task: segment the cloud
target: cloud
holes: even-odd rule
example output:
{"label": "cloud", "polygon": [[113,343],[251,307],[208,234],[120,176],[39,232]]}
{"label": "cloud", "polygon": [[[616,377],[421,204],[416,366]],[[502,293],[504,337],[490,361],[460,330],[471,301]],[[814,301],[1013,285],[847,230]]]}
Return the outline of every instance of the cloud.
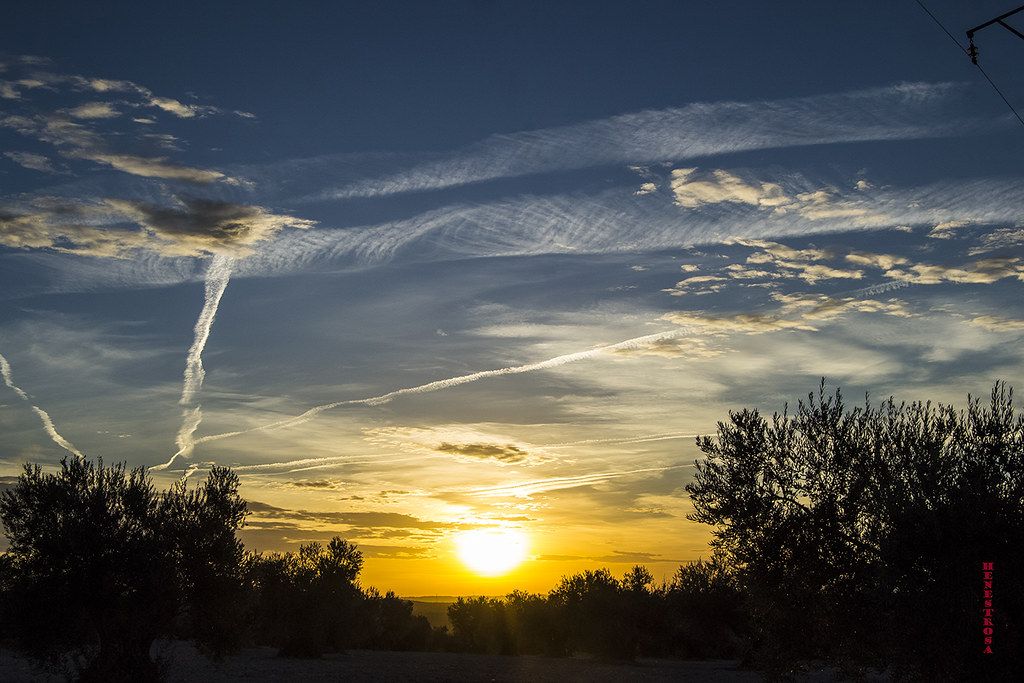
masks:
{"label": "cloud", "polygon": [[612,353],[623,349],[647,345],[661,339],[679,336],[684,332],[669,331],[636,337],[612,344],[591,348],[586,350],[557,356],[538,362],[470,373],[391,391],[381,395],[359,399],[342,400],[315,406],[298,415],[246,429],[200,437],[194,441],[196,445],[238,436],[259,431],[283,429],[302,425],[326,411],[345,406],[382,406],[402,396],[423,394],[448,389],[489,378],[521,374],[560,367],[568,364],[596,358],[603,354]]}
{"label": "cloud", "polygon": [[789,190],[777,182],[746,180],[731,172],[719,169],[700,174],[697,168],[681,168],[671,171],[671,185],[677,206],[689,209],[694,209],[726,203],[746,204],[779,216],[795,213],[808,219],[816,221],[821,220],[864,217],[871,213],[861,199],[840,198],[834,188],[824,188],[804,192]]}
{"label": "cloud", "polygon": [[111,102],[88,102],[68,110],[67,113],[74,118],[85,119],[103,119],[118,117],[120,114]]}
{"label": "cloud", "polygon": [[0,244],[17,248],[46,248],[61,252],[93,256],[125,258],[135,250],[144,249],[166,256],[199,256],[207,254],[220,254],[238,257],[248,255],[257,243],[271,238],[286,227],[304,229],[313,226],[314,222],[282,214],[276,214],[258,206],[187,197],[178,199],[174,206],[165,206],[120,199],[107,199],[90,202],[77,202],[54,198],[37,198],[25,210],[0,209]]}
{"label": "cloud", "polygon": [[66,158],[90,161],[136,176],[204,184],[220,181],[236,184],[242,182],[218,171],[190,167],[169,162],[166,157],[148,157],[110,151],[104,137],[88,126],[57,114],[28,116],[14,115],[0,119],[0,125],[58,148],[60,154]]}
{"label": "cloud", "polygon": [[671,171],[671,185],[676,205],[687,208],[696,208],[709,204],[717,204],[725,202],[736,202],[759,206],[771,207],[791,201],[789,197],[785,196],[781,187],[774,183],[765,183],[751,184],[725,170],[712,170],[710,178],[694,179],[698,169],[694,168],[682,168]]}
{"label": "cloud", "polygon": [[570,126],[491,136],[474,145],[392,173],[354,181],[311,196],[320,199],[384,196],[397,193],[430,191],[498,179],[624,163],[634,165],[731,153],[746,150],[844,142],[914,138],[959,134],[972,124],[949,118],[947,109],[959,95],[955,85],[913,83],[844,93],[769,101],[698,103],[678,108],[637,112]]}
{"label": "cloud", "polygon": [[627,357],[644,356],[652,356],[666,358],[704,359],[721,356],[724,352],[719,346],[714,346],[706,339],[695,337],[684,337],[682,338],[669,338],[653,341],[646,345],[621,349],[613,352],[614,354]]}
{"label": "cloud", "polygon": [[343,482],[341,482],[330,480],[298,480],[285,482],[285,485],[298,488],[327,489],[335,489],[340,487]]}
{"label": "cloud", "polygon": [[792,261],[818,261],[833,258],[832,252],[820,249],[795,249],[781,243],[757,239],[732,238],[724,242],[728,244],[739,244],[743,246],[760,249],[763,251],[753,255],[747,259],[747,263],[770,263],[781,260]]}
{"label": "cloud", "polygon": [[1024,228],[1005,228],[995,230],[983,236],[979,245],[971,248],[967,253],[972,256],[1002,249],[1020,249],[1024,244]]}
{"label": "cloud", "polygon": [[[64,157],[89,161],[137,176],[196,183],[239,182],[218,171],[191,167],[171,162],[165,157],[146,157],[123,150],[124,133],[95,126],[95,123],[119,117],[124,110],[150,108],[184,119],[221,112],[217,108],[204,105],[187,104],[173,98],[157,95],[144,86],[129,81],[56,73],[28,65],[29,77],[13,81],[1,81],[0,95],[17,101],[17,113],[0,118],[0,125],[56,147]],[[84,92],[92,97],[116,95],[118,99],[93,99],[56,111],[40,111],[39,105],[22,96],[21,89],[42,88],[57,91],[71,97]],[[173,136],[159,134],[150,138],[166,149],[178,149]],[[132,121],[155,124],[154,118],[135,116]]]}
{"label": "cloud", "polygon": [[530,458],[530,454],[525,450],[513,444],[499,444],[479,443],[459,444],[443,442],[434,449],[439,452],[457,455],[475,459],[492,459],[505,464],[517,464],[525,462]]}
{"label": "cloud", "polygon": [[800,279],[811,284],[827,279],[859,279],[863,277],[863,272],[859,270],[852,270],[815,262],[835,258],[831,251],[819,249],[795,249],[779,243],[761,240],[733,238],[725,242],[731,244],[738,244],[763,250],[749,256],[746,260],[747,264],[764,265],[771,265],[779,270],[773,273],[741,266],[735,267],[731,266],[726,269],[731,269],[730,276],[741,279],[752,279],[760,276],[794,278]]}
{"label": "cloud", "polygon": [[228,179],[226,175],[218,171],[188,167],[167,162],[166,157],[145,157],[127,154],[117,154],[84,150],[78,150],[64,154],[68,157],[88,160],[109,166],[119,171],[142,177],[184,181],[201,184]]}
{"label": "cloud", "polygon": [[191,105],[184,104],[177,100],[170,98],[151,95],[147,101],[150,105],[181,118],[191,118],[204,111],[204,108]]}
{"label": "cloud", "polygon": [[1024,267],[1019,258],[992,258],[974,261],[959,267],[922,263],[908,264],[901,268],[896,268],[886,271],[885,275],[895,280],[899,280],[914,284],[929,285],[939,284],[945,282],[965,284],[990,284],[1005,278],[1016,278],[1024,282]]}
{"label": "cloud", "polygon": [[851,297],[833,297],[822,294],[795,293],[791,294],[773,293],[772,298],[782,304],[781,310],[783,314],[798,312],[802,320],[824,321],[834,319],[848,312],[871,313],[880,313],[895,317],[906,318],[914,317],[904,302],[896,299],[885,301]]}
{"label": "cloud", "polygon": [[1024,320],[1007,318],[989,315],[981,315],[968,320],[971,325],[995,332],[1004,332],[1009,333],[1024,332]]}
{"label": "cloud", "polygon": [[4,152],[5,156],[21,166],[28,169],[46,173],[59,174],[63,172],[54,167],[50,159],[45,156],[37,154],[25,152]]}
{"label": "cloud", "polygon": [[[706,294],[716,292],[724,287],[723,283],[728,282],[728,278],[719,276],[708,275],[694,276],[679,281],[671,288],[661,290],[668,293],[673,296],[683,296],[689,294]],[[695,286],[699,288],[699,291],[694,291]]]}
{"label": "cloud", "polygon": [[771,297],[782,305],[774,313],[740,313],[729,315],[710,316],[702,312],[669,312],[660,318],[689,329],[712,335],[734,334],[756,335],[786,330],[817,331],[816,322],[832,320],[849,312],[870,313],[879,313],[896,317],[911,317],[912,315],[903,302],[894,299],[884,302],[876,300],[847,297],[836,298],[821,294],[790,294],[774,293]]}
{"label": "cloud", "polygon": [[903,265],[909,261],[905,258],[900,256],[865,252],[851,252],[845,256],[845,260],[857,265],[877,268],[883,270],[889,270],[898,265]]}
{"label": "cloud", "polygon": [[566,477],[552,477],[529,480],[496,486],[470,489],[466,492],[475,497],[509,497],[528,498],[536,494],[559,490],[591,486],[622,477],[688,467],[693,465],[672,465],[670,466],[641,468],[621,471],[613,471]]}
{"label": "cloud", "polygon": [[534,559],[541,561],[573,561],[586,560],[598,562],[638,564],[647,564],[659,562],[669,562],[675,564],[681,564],[681,560],[669,559],[660,554],[635,551],[615,551],[607,555],[589,555],[543,554]]}
{"label": "cloud", "polygon": [[928,237],[935,239],[951,239],[957,230],[961,229],[969,225],[969,221],[957,220],[951,220],[938,223],[928,232]]}
{"label": "cloud", "polygon": [[551,457],[544,453],[543,449],[513,437],[489,431],[485,424],[479,428],[471,425],[444,424],[428,427],[390,427],[364,430],[364,437],[367,441],[388,448],[396,448],[405,452],[453,455],[463,459],[475,461],[490,461],[504,465],[512,464],[533,466],[550,461]]}
{"label": "cloud", "polygon": [[687,328],[713,334],[741,333],[746,334],[761,334],[783,330],[797,329],[807,331],[813,331],[817,329],[799,320],[787,320],[774,315],[766,314],[743,313],[726,316],[710,316],[700,312],[673,312],[662,315],[662,319]]}
{"label": "cloud", "polygon": [[426,520],[407,514],[385,511],[318,511],[287,509],[256,501],[249,501],[247,505],[254,519],[266,519],[287,520],[300,523],[314,523],[318,525],[330,525],[356,527],[372,529],[406,529],[438,533],[452,530],[476,528],[481,524],[459,522]]}

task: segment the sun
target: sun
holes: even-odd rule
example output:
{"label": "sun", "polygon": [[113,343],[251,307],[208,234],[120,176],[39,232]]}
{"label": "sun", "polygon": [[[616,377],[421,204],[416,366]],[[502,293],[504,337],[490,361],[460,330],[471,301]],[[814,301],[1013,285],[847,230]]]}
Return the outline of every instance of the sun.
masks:
{"label": "sun", "polygon": [[454,537],[458,556],[465,566],[481,576],[499,576],[512,570],[525,559],[528,546],[527,537],[523,532],[513,529],[481,529],[461,532]]}

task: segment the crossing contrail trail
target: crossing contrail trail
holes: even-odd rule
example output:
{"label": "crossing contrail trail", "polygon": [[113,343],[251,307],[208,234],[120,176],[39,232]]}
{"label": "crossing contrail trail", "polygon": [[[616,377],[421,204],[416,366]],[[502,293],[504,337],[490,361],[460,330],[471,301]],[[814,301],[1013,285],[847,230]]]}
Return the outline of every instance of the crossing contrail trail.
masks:
{"label": "crossing contrail trail", "polygon": [[[413,387],[398,389],[378,396],[333,402],[314,407],[296,416],[247,429],[206,436],[191,440],[189,452],[198,445],[259,431],[277,430],[300,425],[313,419],[324,411],[343,406],[352,405],[381,406],[405,395],[429,393],[462,385],[493,377],[513,375],[553,368],[593,358],[608,352],[638,348],[659,341],[686,335],[690,333],[687,327],[633,338],[612,344],[554,357],[540,362],[477,372],[435,381]],[[150,469],[167,469],[179,455],[186,455],[179,446],[179,451],[172,456],[168,462]]]}
{"label": "crossing contrail trail", "polygon": [[692,467],[691,463],[659,467],[641,468],[631,470],[597,473],[568,477],[556,477],[532,480],[511,484],[492,487],[479,488],[468,491],[469,495],[486,497],[499,496],[508,496],[527,497],[533,494],[600,483],[610,479],[641,473],[656,472],[687,467]]}
{"label": "crossing contrail trail", "polygon": [[662,433],[643,435],[638,435],[631,437],[607,438],[591,439],[553,444],[544,444],[539,447],[549,449],[556,449],[572,447],[583,445],[598,445],[602,444],[617,445],[624,445],[669,440],[673,440],[689,438],[695,438],[701,435],[697,433],[682,433],[673,432],[669,433]]}
{"label": "crossing contrail trail", "polygon": [[215,255],[207,271],[204,292],[204,304],[195,324],[193,342],[188,352],[183,377],[183,386],[179,405],[183,406],[182,413],[182,423],[175,440],[178,450],[173,458],[166,464],[152,468],[156,470],[165,469],[179,456],[188,457],[195,447],[194,434],[202,420],[201,406],[195,403],[195,397],[201,388],[205,377],[205,371],[202,361],[202,354],[210,334],[220,302],[229,281],[234,261],[231,257]]}
{"label": "crossing contrail trail", "polygon": [[0,353],[0,371],[5,385],[14,391],[23,401],[27,402],[39,418],[45,431],[57,445],[78,457],[84,459],[85,455],[57,431],[49,414],[37,405],[32,404],[28,394],[14,383],[10,364],[6,358]]}

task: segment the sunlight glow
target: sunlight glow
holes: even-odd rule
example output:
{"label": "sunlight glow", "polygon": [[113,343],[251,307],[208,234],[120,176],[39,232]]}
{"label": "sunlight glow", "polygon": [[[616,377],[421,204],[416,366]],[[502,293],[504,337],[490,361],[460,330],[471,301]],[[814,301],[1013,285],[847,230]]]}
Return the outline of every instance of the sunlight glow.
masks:
{"label": "sunlight glow", "polygon": [[528,546],[527,536],[522,532],[514,529],[481,529],[461,532],[454,537],[459,558],[470,570],[482,576],[499,576],[512,570],[525,559]]}

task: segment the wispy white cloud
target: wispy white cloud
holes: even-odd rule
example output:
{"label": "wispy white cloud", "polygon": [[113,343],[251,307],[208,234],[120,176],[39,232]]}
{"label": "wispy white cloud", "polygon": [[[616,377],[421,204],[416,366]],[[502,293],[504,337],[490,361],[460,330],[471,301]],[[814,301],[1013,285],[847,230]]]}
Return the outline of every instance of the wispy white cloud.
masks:
{"label": "wispy white cloud", "polygon": [[611,164],[641,164],[758,149],[843,142],[899,139],[959,134],[977,124],[951,120],[940,114],[959,96],[955,85],[913,83],[844,93],[769,101],[700,103],[677,108],[640,112],[569,126],[493,136],[467,148],[391,174],[358,180],[314,195],[319,199],[365,197],[440,189],[497,179]]}
{"label": "wispy white cloud", "polygon": [[470,495],[481,497],[513,497],[528,498],[533,495],[546,492],[599,484],[614,479],[640,474],[664,471],[693,466],[691,465],[670,465],[672,466],[641,468],[619,471],[603,472],[567,477],[553,477],[530,480],[497,486],[470,489],[466,492]]}
{"label": "wispy white cloud", "polygon": [[13,151],[4,153],[5,156],[21,166],[28,169],[51,174],[59,174],[63,172],[55,167],[54,167],[50,159],[43,155],[26,152],[18,152]]}
{"label": "wispy white cloud", "polygon": [[1024,320],[1007,318],[999,316],[987,315],[973,317],[969,322],[970,324],[993,332],[1010,333],[1024,332]]}
{"label": "wispy white cloud", "polygon": [[[613,353],[631,348],[641,348],[657,341],[683,335],[685,331],[669,330],[569,354],[565,354],[534,363],[476,372],[443,379],[412,387],[399,389],[376,396],[366,398],[337,401],[316,406],[298,415],[242,430],[200,437],[194,440],[193,446],[261,431],[284,429],[301,425],[315,418],[323,412],[344,406],[377,406],[384,405],[404,396],[430,393],[455,387],[489,378],[521,374],[560,367],[572,363],[595,358],[602,354]],[[168,462],[160,467],[167,468],[180,453],[180,449]]]}

